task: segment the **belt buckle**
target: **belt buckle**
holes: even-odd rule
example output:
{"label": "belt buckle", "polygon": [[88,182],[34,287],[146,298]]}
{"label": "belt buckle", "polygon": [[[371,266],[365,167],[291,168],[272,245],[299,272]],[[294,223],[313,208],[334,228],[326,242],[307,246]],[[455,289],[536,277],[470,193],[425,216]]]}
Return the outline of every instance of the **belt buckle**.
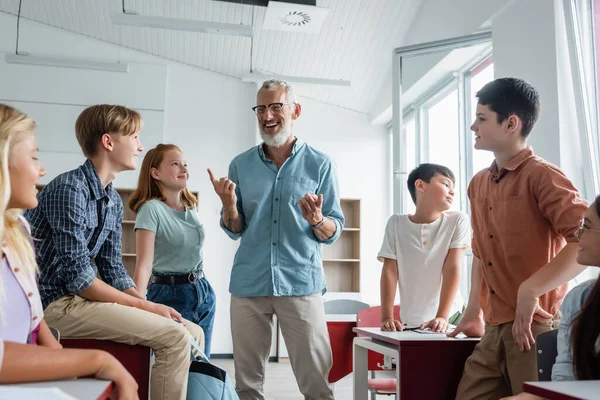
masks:
{"label": "belt buckle", "polygon": [[197,276],[195,272],[191,273],[189,273],[188,276],[188,282],[191,283],[195,282],[197,280]]}

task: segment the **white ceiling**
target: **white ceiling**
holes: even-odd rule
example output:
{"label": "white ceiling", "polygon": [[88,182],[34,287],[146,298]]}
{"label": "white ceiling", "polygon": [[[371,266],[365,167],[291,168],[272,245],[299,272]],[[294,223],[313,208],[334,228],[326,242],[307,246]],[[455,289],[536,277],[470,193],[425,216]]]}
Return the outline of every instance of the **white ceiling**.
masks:
{"label": "white ceiling", "polygon": [[[364,113],[370,113],[391,69],[393,48],[401,46],[423,0],[319,0],[316,6],[330,9],[319,34],[283,32],[261,29],[267,8],[209,0],[125,0],[126,10],[148,15],[228,23],[253,24],[252,69],[288,76],[292,75],[351,80],[351,88],[313,85],[303,86],[299,91],[302,96]],[[240,78],[250,70],[251,38],[156,29],[116,26],[111,23],[110,13],[122,11],[121,0],[22,0],[21,17],[58,28],[229,76]],[[0,0],[0,12],[17,15],[20,0]]]}

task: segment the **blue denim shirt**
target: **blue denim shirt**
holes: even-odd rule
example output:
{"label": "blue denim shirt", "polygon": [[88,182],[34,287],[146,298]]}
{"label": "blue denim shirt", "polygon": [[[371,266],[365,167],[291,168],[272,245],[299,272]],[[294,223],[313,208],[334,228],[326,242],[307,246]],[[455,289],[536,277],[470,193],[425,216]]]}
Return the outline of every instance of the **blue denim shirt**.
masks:
{"label": "blue denim shirt", "polygon": [[37,207],[27,212],[26,217],[31,225],[32,235],[36,243],[36,259],[39,266],[39,288],[44,308],[54,301],[66,295],[79,293],[91,286],[98,272],[104,282],[119,290],[123,290],[135,286],[122,263],[122,230],[123,208],[122,200],[111,184],[104,188],[92,163],[88,160],[76,169],[60,175],[50,182],[41,192],[38,197],[39,203]]}
{"label": "blue denim shirt", "polygon": [[[221,218],[220,225],[231,239],[242,239],[235,256],[230,281],[230,293],[236,297],[273,296],[304,296],[326,291],[326,287],[321,258],[321,243],[330,244],[340,237],[345,220],[340,206],[339,189],[334,163],[329,157],[297,139],[290,158],[278,170],[275,164],[266,158],[262,145],[256,146],[234,158],[230,165],[228,177],[236,184],[237,207],[244,220],[243,232],[233,233],[226,229]],[[298,202],[307,193],[323,194],[322,214],[335,222],[337,232],[325,242],[318,239],[307,221],[303,218]]]}
{"label": "blue denim shirt", "polygon": [[566,296],[561,306],[562,317],[558,327],[557,348],[558,352],[556,360],[552,370],[552,381],[565,381],[576,380],[573,364],[570,342],[570,337],[573,321],[577,314],[582,308],[587,298],[590,294],[597,279],[593,279],[582,283],[571,290]]}

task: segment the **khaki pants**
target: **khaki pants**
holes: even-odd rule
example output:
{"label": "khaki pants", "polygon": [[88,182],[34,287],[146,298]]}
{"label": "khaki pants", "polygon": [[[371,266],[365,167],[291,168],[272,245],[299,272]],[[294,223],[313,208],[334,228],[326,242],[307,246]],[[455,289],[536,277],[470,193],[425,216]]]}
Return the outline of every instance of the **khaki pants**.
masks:
{"label": "khaki pants", "polygon": [[290,361],[300,390],[306,399],[317,400],[334,400],[333,394],[328,384],[327,378],[332,365],[332,353],[326,324],[321,293],[309,296],[291,297],[269,297],[231,298],[231,326],[233,342],[236,387],[240,400],[264,400],[265,365],[270,353],[272,333],[271,323],[273,315],[277,315],[290,357]]}
{"label": "khaki pants", "polygon": [[[520,352],[513,339],[512,330],[513,322],[494,326],[486,324],[485,333],[480,342],[475,348],[472,355],[466,361],[462,378],[459,385],[456,398],[460,400],[498,399],[507,396],[519,394],[522,390],[523,382],[528,381],[537,381],[537,363],[535,346],[529,351]],[[550,322],[543,324],[534,321],[531,328],[534,338],[540,334],[554,329],[557,325],[557,321]]]}
{"label": "khaki pants", "polygon": [[113,341],[131,345],[138,344],[152,348],[155,354],[155,363],[152,368],[151,377],[151,399],[156,400],[186,400],[188,373],[191,357],[190,333],[203,348],[204,336],[201,327],[186,320],[184,326],[164,317],[132,307],[111,303],[89,301],[79,296],[65,296],[50,304],[45,311],[45,318],[48,324],[57,329],[64,337],[75,338],[90,338]]}

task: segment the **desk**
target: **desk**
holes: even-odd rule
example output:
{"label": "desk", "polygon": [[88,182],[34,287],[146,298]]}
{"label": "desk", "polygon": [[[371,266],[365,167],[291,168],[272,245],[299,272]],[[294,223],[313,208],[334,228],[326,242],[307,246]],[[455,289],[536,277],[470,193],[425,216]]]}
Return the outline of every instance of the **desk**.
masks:
{"label": "desk", "polygon": [[599,379],[594,381],[566,381],[544,382],[525,382],[523,388],[526,393],[534,394],[550,400],[579,400],[598,399],[600,396],[600,383]]}
{"label": "desk", "polygon": [[111,381],[81,378],[81,379],[66,380],[43,382],[0,385],[0,392],[3,387],[36,388],[58,388],[67,394],[79,400],[104,400],[109,398],[113,385]]}
{"label": "desk", "polygon": [[450,338],[443,334],[425,334],[412,331],[398,332],[384,332],[379,328],[354,328],[354,332],[363,336],[354,338],[353,366],[354,370],[354,400],[363,400],[367,398],[367,388],[368,374],[367,369],[368,349],[397,359],[396,373],[397,385],[396,400],[405,399],[426,399],[431,400],[442,399],[455,400],[456,391],[462,375],[465,362],[480,339],[476,338]]}
{"label": "desk", "polygon": [[353,340],[356,335],[352,331],[356,326],[357,318],[356,314],[326,314],[325,316],[331,344],[333,364],[328,377],[328,383],[334,383],[340,380],[352,372],[352,350]]}

